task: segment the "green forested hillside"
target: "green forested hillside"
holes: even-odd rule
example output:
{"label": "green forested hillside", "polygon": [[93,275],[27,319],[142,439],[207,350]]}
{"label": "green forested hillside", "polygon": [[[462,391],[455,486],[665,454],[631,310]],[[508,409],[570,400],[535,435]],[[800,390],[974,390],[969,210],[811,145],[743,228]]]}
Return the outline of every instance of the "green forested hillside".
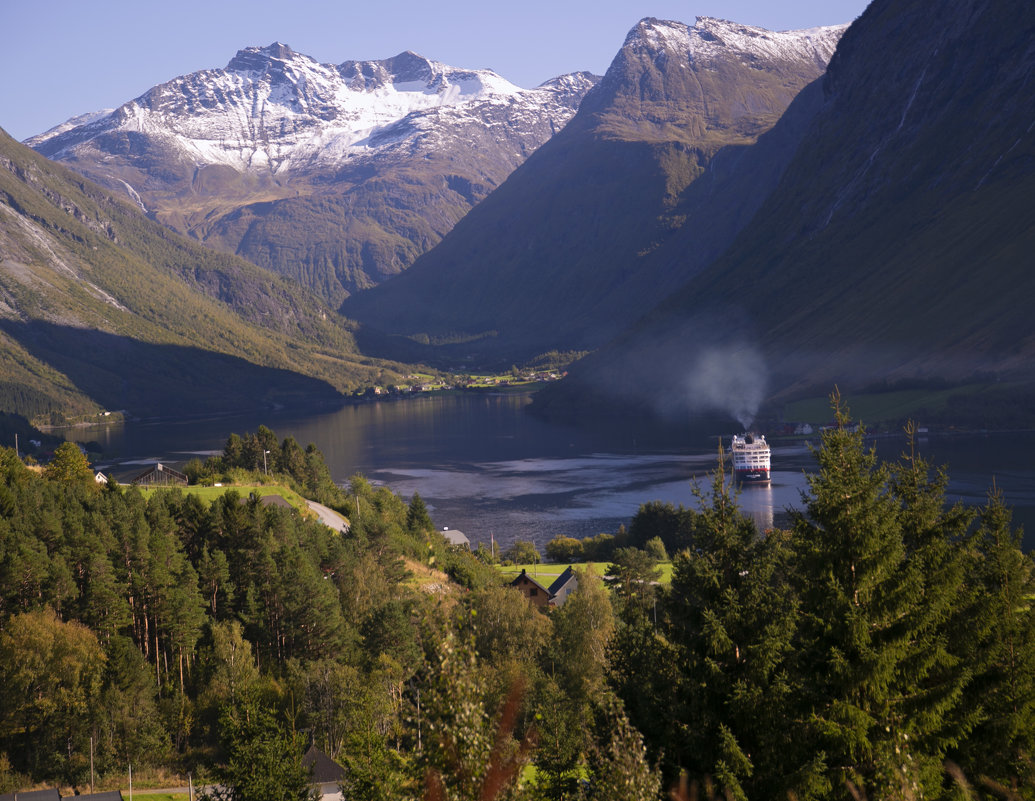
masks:
{"label": "green forested hillside", "polygon": [[[26,468],[9,448],[0,454],[0,793],[41,784],[85,791],[92,769],[97,787],[119,787],[132,764],[136,788],[190,772],[197,785],[215,780],[243,801],[310,798],[301,754],[310,740],[345,767],[346,797],[376,799],[659,801],[663,798],[819,799],[988,797],[1027,797],[1035,782],[1035,568],[996,493],[978,515],[945,502],[946,475],[913,458],[882,465],[863,447],[863,435],[838,408],[838,427],[824,435],[805,506],[788,531],[757,532],[719,472],[693,509],[646,503],[629,525],[628,546],[614,550],[605,583],[596,573],[576,571],[577,588],[558,607],[541,609],[500,577],[487,551],[448,548],[418,495],[407,501],[356,476],[345,489],[332,483],[319,452],[265,430],[230,438],[222,455],[190,467],[201,480],[282,482],[339,510],[352,524],[345,534],[232,487],[210,503],[176,489],[99,488],[79,448],[66,442],[43,473]],[[658,584],[655,559],[666,550],[674,554],[671,583]],[[266,450],[272,477],[249,470]]]}
{"label": "green forested hillside", "polygon": [[125,409],[136,415],[205,412],[305,400],[331,400],[357,385],[374,383],[384,366],[358,356],[348,325],[299,288],[237,257],[214,253],[166,229],[64,167],[52,163],[4,135],[0,136],[0,240],[4,268],[0,275],[0,334],[3,338],[0,396],[8,409],[37,416],[50,411],[81,414],[100,408]]}

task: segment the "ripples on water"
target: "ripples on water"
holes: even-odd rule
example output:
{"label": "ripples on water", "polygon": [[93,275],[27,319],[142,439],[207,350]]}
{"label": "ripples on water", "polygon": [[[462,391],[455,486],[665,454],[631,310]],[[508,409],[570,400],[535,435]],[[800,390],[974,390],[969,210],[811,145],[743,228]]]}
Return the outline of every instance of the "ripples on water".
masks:
{"label": "ripples on water", "polygon": [[[716,462],[716,438],[691,439],[678,433],[647,437],[624,428],[590,431],[549,424],[524,414],[529,396],[460,396],[431,397],[296,416],[285,415],[168,423],[135,423],[82,433],[82,439],[98,441],[127,476],[139,471],[141,463],[163,461],[179,468],[193,456],[220,452],[230,432],[245,433],[266,424],[280,437],[293,436],[303,447],[312,442],[323,452],[334,479],[342,484],[358,472],[408,498],[416,491],[425,499],[437,526],[463,530],[474,543],[496,541],[505,545],[522,538],[541,546],[559,534],[581,538],[627,526],[641,504],[656,500],[676,505],[695,506],[692,483],[696,478],[706,490]],[[932,438],[921,442],[921,453],[935,465],[949,465],[949,499],[981,506],[994,479],[1014,511],[1014,520],[1035,534],[1035,469],[1030,458],[1035,434]],[[773,445],[773,481],[770,488],[745,487],[738,498],[741,506],[763,528],[788,524],[786,510],[801,505],[801,494],[807,487],[805,472],[814,468],[814,459],[804,442]],[[899,439],[878,442],[881,458],[896,459],[904,447]]]}
{"label": "ripples on water", "polygon": [[[693,491],[694,482],[707,491],[716,462],[715,454],[678,455],[664,454],[634,456],[602,453],[570,458],[543,458],[455,465],[441,468],[419,468],[376,471],[371,475],[407,498],[417,491],[427,503],[438,525],[462,530],[475,542],[488,542],[490,535],[505,546],[516,540],[533,540],[540,548],[558,534],[579,538],[617,531],[620,525],[628,525],[642,503],[657,501],[696,508],[698,503]],[[779,518],[784,509],[797,503],[805,481],[801,471],[777,470],[770,487],[744,487],[739,496],[741,507],[763,528],[773,527],[775,509]],[[774,459],[781,458],[776,449]]]}

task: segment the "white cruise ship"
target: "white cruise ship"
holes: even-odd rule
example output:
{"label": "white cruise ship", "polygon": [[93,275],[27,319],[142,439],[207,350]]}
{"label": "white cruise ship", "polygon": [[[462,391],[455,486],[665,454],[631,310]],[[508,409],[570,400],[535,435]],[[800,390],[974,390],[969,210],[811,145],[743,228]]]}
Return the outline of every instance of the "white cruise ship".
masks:
{"label": "white cruise ship", "polygon": [[737,482],[744,483],[756,483],[769,484],[771,467],[770,450],[764,436],[751,433],[733,436],[731,448],[733,461],[734,477]]}

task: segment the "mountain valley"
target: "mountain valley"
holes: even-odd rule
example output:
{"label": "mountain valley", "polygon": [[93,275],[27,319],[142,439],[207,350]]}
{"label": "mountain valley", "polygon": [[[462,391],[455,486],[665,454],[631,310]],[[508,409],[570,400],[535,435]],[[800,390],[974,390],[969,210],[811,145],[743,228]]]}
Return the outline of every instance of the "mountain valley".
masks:
{"label": "mountain valley", "polygon": [[817,111],[807,123],[786,115],[769,135],[799,140],[792,159],[763,205],[726,252],[638,324],[577,366],[564,385],[546,390],[538,400],[543,413],[580,414],[587,397],[602,407],[628,406],[678,417],[708,408],[731,414],[749,398],[748,420],[764,398],[781,399],[844,388],[982,382],[998,398],[1013,387],[1019,394],[1013,403],[1022,418],[1034,376],[1035,336],[1028,307],[1035,290],[1030,254],[1035,243],[1031,198],[1035,197],[1035,128],[1031,117],[1034,10],[1027,4],[874,1],[845,35],[824,77],[806,91],[820,94]]}
{"label": "mountain valley", "polygon": [[[364,342],[391,356],[520,363],[552,349],[567,351],[597,348],[666,297],[726,246],[778,174],[779,159],[744,163],[737,155],[775,123],[803,86],[821,75],[844,27],[776,33],[707,17],[692,25],[648,18],[635,26],[601,82],[586,97],[576,117],[457,225],[446,239],[395,280],[349,298],[341,310],[388,338],[366,333]],[[717,201],[712,190],[707,166],[718,157],[726,170],[744,176],[746,195]],[[672,259],[654,255],[671,239],[681,242]],[[414,349],[414,341],[441,345],[428,351]]]}
{"label": "mountain valley", "polygon": [[[320,397],[337,401],[355,388],[395,382],[416,362],[471,371],[595,350],[535,401],[540,412],[575,419],[594,411],[622,409],[683,419],[704,410],[748,418],[763,403],[842,388],[982,380],[1026,386],[1035,343],[1027,314],[1034,144],[1030,117],[1031,9],[941,2],[936,22],[927,21],[924,3],[876,0],[853,25],[775,33],[704,16],[693,25],[647,18],[634,27],[602,80],[581,72],[523,91],[488,71],[456,70],[407,52],[383,61],[321,65],[281,44],[241,50],[225,69],[197,72],[164,84],[111,113],[77,119],[31,141],[36,149],[103,183],[106,192],[5,139],[3,221],[7,404],[40,417],[64,409],[129,408],[137,414]],[[239,358],[248,377],[228,381],[224,358]],[[214,253],[147,216],[227,251]]]}

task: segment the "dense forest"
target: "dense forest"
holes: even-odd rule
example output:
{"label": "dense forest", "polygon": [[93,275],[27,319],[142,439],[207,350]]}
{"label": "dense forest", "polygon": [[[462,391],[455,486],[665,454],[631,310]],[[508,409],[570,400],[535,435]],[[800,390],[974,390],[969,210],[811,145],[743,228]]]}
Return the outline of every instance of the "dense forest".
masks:
{"label": "dense forest", "polygon": [[[348,533],[337,533],[298,511],[229,489],[211,503],[183,490],[98,485],[78,447],[62,446],[45,469],[24,464],[10,448],[0,455],[0,792],[47,784],[85,792],[94,766],[97,786],[116,786],[128,769],[157,781],[192,773],[196,783],[220,782],[212,796],[237,799],[311,799],[301,753],[313,742],[344,766],[346,799],[613,799],[1035,798],[1035,575],[1001,495],[992,486],[985,507],[975,512],[946,502],[946,473],[908,452],[894,463],[880,463],[841,407],[818,448],[807,495],[788,530],[757,532],[719,469],[693,509],[646,502],[621,536],[601,536],[580,552],[608,553],[610,582],[579,570],[579,587],[562,606],[541,613],[504,582],[489,553],[448,548],[419,496],[404,499],[359,477],[336,487],[319,452],[265,430],[230,438],[222,455],[186,466],[193,484],[274,481],[340,511],[351,523]],[[657,558],[674,553],[671,584],[658,584]],[[573,543],[554,541],[553,552],[578,557]]]}

